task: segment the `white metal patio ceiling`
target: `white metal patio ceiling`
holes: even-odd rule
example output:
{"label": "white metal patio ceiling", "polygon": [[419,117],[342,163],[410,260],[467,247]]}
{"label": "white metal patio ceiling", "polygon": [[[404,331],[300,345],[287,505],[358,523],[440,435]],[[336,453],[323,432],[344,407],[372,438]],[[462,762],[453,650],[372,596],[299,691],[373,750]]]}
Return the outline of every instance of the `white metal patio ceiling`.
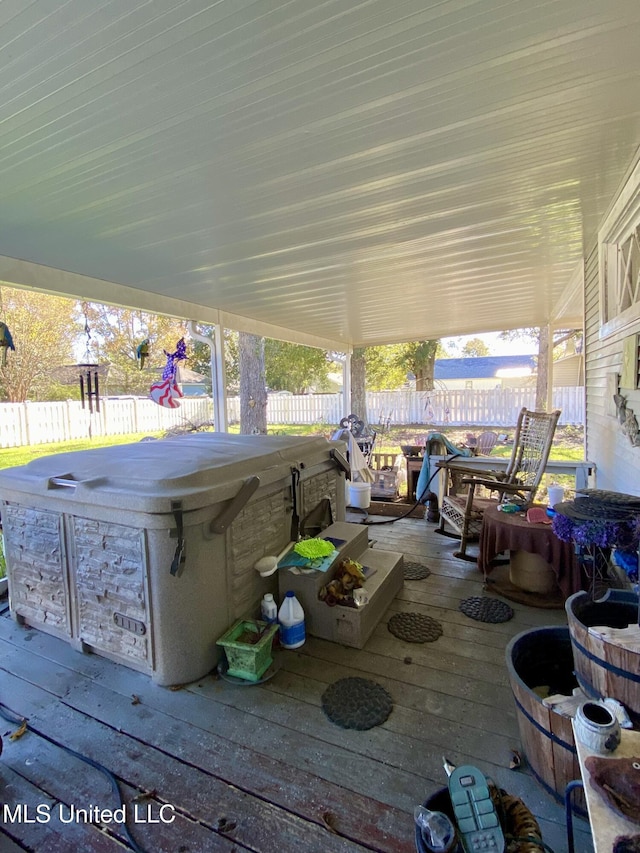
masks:
{"label": "white metal patio ceiling", "polygon": [[548,323],[560,299],[563,321],[573,324],[583,315],[581,302],[561,296],[634,156],[640,137],[640,4],[635,0],[286,0],[111,0],[4,0],[0,5],[0,255],[0,278],[10,283],[153,310],[338,349]]}

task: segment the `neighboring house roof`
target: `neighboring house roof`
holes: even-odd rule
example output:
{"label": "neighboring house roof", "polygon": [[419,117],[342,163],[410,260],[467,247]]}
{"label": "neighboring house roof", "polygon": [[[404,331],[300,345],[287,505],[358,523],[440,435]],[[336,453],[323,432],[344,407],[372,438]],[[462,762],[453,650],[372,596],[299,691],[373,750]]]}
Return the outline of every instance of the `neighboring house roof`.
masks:
{"label": "neighboring house roof", "polygon": [[[502,378],[500,376],[518,375],[510,372],[516,371],[521,372],[520,375],[529,375],[535,371],[536,367],[535,357],[531,355],[512,355],[507,356],[495,356],[436,359],[434,376],[435,380],[471,379]],[[510,371],[509,374],[502,374],[502,371]]]}
{"label": "neighboring house roof", "polygon": [[178,365],[176,378],[179,384],[206,384],[208,378],[181,365]]}

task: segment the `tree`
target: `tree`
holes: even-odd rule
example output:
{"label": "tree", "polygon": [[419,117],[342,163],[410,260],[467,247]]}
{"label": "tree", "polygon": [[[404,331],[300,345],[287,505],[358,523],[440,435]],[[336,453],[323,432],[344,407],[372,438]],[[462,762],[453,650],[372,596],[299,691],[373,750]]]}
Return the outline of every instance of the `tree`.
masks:
{"label": "tree", "polygon": [[[285,390],[294,393],[305,393],[311,385],[326,386],[329,366],[324,350],[271,339],[265,339],[264,350],[266,383],[268,388],[276,391]],[[238,332],[224,329],[225,355],[225,369],[227,384],[227,393],[239,393],[239,365]],[[199,342],[194,342],[194,356],[191,365],[192,369],[210,378],[211,370],[209,347]],[[211,327],[201,324],[200,329],[204,335],[211,334]]]}
{"label": "tree", "polygon": [[514,329],[502,331],[499,336],[501,340],[512,342],[521,341],[525,343],[538,343],[539,339],[539,327],[524,327],[519,329]]}
{"label": "tree", "polygon": [[[238,339],[238,333],[231,330],[223,329],[226,387],[227,394],[237,394],[239,390]],[[190,368],[207,379],[207,393],[212,394],[211,371],[211,350],[209,346],[198,341],[193,341],[192,352],[189,362]],[[209,325],[199,323],[199,331],[206,336],[212,336],[213,328]]]}
{"label": "tree", "polygon": [[407,371],[401,360],[405,347],[404,343],[395,345],[390,345],[371,347],[366,348],[365,354],[366,368],[366,380],[367,388],[372,391],[393,390],[402,386],[406,382]]}
{"label": "tree", "polygon": [[2,367],[2,360],[0,356],[0,398],[10,402],[22,402],[28,399],[36,400],[55,399],[56,393],[61,395],[58,399],[72,396],[69,387],[59,385],[55,377],[55,368],[73,360],[73,344],[79,332],[74,316],[75,302],[69,299],[14,288],[0,287],[0,305],[2,309],[0,317],[10,329],[16,350],[8,353],[6,365]]}
{"label": "tree", "polygon": [[482,357],[490,355],[490,350],[486,343],[481,338],[472,338],[466,342],[462,349],[461,353],[462,357]]}
{"label": "tree", "polygon": [[[139,311],[93,303],[82,303],[82,314],[86,317],[88,332],[86,343],[87,357],[100,363],[109,362],[108,393],[147,395],[151,383],[157,380],[166,364],[165,350],[174,353],[177,342],[185,335],[184,323],[172,318],[154,315]],[[149,355],[142,370],[136,355],[137,347],[145,338],[149,340]]]}
{"label": "tree", "polygon": [[547,411],[548,386],[548,375],[550,351],[550,338],[548,326],[544,326],[539,328],[538,348],[536,389],[535,411]]}
{"label": "tree", "polygon": [[400,358],[402,364],[416,376],[416,391],[426,391],[433,390],[434,384],[435,361],[440,345],[439,340],[423,340],[406,344],[404,352]]}
{"label": "tree", "polygon": [[285,390],[297,394],[305,393],[311,385],[326,383],[329,365],[325,350],[267,338],[265,342],[265,370],[267,386],[273,390]]}
{"label": "tree", "polygon": [[241,332],[238,339],[240,384],[241,434],[267,434],[267,418],[266,414],[267,398],[265,371],[265,339],[248,333]]}
{"label": "tree", "polygon": [[226,329],[223,332],[225,352],[225,372],[227,392],[236,394],[239,393],[240,374],[239,363],[239,332]]}
{"label": "tree", "polygon": [[554,350],[571,339],[579,339],[582,334],[581,330],[572,329],[566,330],[554,330],[553,341],[549,339],[548,327],[544,327],[528,327],[520,329],[503,331],[499,336],[504,340],[512,341],[521,340],[527,340],[537,343],[538,347],[537,366],[536,395],[535,408],[539,411],[546,411],[547,407],[548,387],[548,372],[550,353],[552,358]]}
{"label": "tree", "polygon": [[351,362],[350,376],[351,384],[351,398],[350,413],[355,415],[366,423],[367,421],[366,394],[366,348],[355,348],[352,353],[350,362]]}
{"label": "tree", "polygon": [[432,390],[434,382],[435,357],[443,352],[439,339],[371,348],[355,348],[351,357],[351,412],[366,421],[366,390],[369,385],[369,364],[373,367],[374,381],[377,385],[385,381],[391,383],[385,387],[399,387],[406,379],[407,372],[411,372],[416,376],[416,390]]}

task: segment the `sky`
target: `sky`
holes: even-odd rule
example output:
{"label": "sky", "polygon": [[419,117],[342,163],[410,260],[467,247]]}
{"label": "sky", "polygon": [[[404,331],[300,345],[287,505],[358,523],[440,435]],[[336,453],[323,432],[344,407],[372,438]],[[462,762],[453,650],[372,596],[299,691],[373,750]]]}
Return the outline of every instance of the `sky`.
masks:
{"label": "sky", "polygon": [[523,338],[513,341],[505,341],[500,338],[500,333],[487,333],[458,337],[446,338],[442,339],[443,346],[450,352],[452,357],[459,356],[463,347],[468,340],[479,338],[486,343],[490,351],[489,355],[512,355],[537,354],[537,345],[529,339]]}

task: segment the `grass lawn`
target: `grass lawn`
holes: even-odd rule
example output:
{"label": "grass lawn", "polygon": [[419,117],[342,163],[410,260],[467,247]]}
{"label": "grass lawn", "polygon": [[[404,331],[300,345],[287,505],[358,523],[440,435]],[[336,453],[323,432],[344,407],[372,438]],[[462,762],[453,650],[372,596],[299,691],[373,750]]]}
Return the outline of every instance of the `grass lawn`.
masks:
{"label": "grass lawn", "polygon": [[91,439],[86,439],[36,445],[21,446],[14,448],[5,448],[0,450],[0,468],[4,468],[23,465],[36,458],[61,453],[136,442],[140,440],[141,435],[135,434],[112,436]]}
{"label": "grass lawn", "polygon": [[[143,433],[81,439],[63,442],[24,446],[0,449],[0,468],[4,468],[24,465],[36,458],[55,454],[138,442],[144,436],[151,435],[157,438],[162,438],[163,433],[148,433]],[[310,435],[324,434],[317,425],[283,425],[269,428],[269,434]],[[233,424],[229,429],[229,433],[239,433],[239,426]]]}
{"label": "grass lawn", "polygon": [[[148,433],[103,437],[13,448],[0,449],[0,468],[24,465],[36,458],[61,453],[137,442]],[[420,443],[430,431],[442,432],[455,444],[462,442],[469,431],[478,434],[486,428],[439,427],[435,431],[424,426],[407,425],[393,427],[376,437],[374,452],[400,454],[400,445]],[[551,453],[551,459],[575,461],[584,460],[583,430],[575,427],[558,427]],[[322,435],[329,439],[338,427],[324,424],[307,425],[274,425],[269,427],[268,433],[280,435]],[[574,487],[573,477],[561,476],[552,481],[565,487],[566,500],[571,497]],[[491,455],[495,457],[510,457],[511,445],[501,445],[495,447]],[[546,485],[550,484],[550,475],[545,475],[538,499],[544,499]],[[4,558],[0,546],[0,578],[4,573]],[[239,433],[239,425],[234,425],[228,430],[232,433]],[[503,427],[495,429],[513,435],[513,429],[505,431]],[[154,436],[162,439],[162,432]]]}
{"label": "grass lawn", "polygon": [[[0,449],[0,468],[23,465],[36,458],[59,453],[123,444],[134,443],[140,440],[143,434],[124,435],[94,438],[55,443]],[[424,426],[393,426],[384,433],[376,436],[374,451],[390,453],[400,453],[400,444],[415,444],[432,430]],[[579,461],[584,459],[583,430],[575,427],[558,427],[550,458],[564,460]],[[323,435],[329,439],[337,427],[313,424],[311,425],[274,425],[269,427],[268,434],[289,435]],[[448,427],[437,429],[447,435],[453,443],[462,442],[467,432],[473,431],[477,434],[485,429],[481,427],[470,428]],[[509,457],[512,448],[507,445],[495,447],[491,455],[498,457]],[[239,433],[239,427],[235,425],[228,430],[233,433]],[[155,436],[161,438],[163,434],[159,433]]]}
{"label": "grass lawn", "polygon": [[[46,444],[0,449],[0,468],[4,468],[24,465],[36,458],[60,453],[139,442],[143,434],[129,434]],[[433,430],[424,426],[407,425],[393,427],[376,436],[374,452],[399,454],[401,444],[416,444],[431,431],[439,431],[447,435],[454,444],[463,441],[467,432],[473,431],[477,434],[483,431],[484,427],[439,427]],[[558,427],[550,458],[563,460],[580,461],[584,459],[583,429],[574,427]],[[289,435],[323,435],[329,439],[338,427],[324,424],[306,425],[274,425],[269,427],[268,434]],[[512,451],[509,444],[495,447],[491,455],[497,457],[508,457]],[[570,495],[573,489],[573,478],[564,476],[557,479]],[[4,555],[0,544],[0,579],[5,575]],[[228,430],[233,433],[239,433],[239,425],[234,425]],[[155,436],[160,439],[163,435],[159,433]],[[513,434],[513,429],[505,432]],[[502,427],[495,431],[504,431]]]}

